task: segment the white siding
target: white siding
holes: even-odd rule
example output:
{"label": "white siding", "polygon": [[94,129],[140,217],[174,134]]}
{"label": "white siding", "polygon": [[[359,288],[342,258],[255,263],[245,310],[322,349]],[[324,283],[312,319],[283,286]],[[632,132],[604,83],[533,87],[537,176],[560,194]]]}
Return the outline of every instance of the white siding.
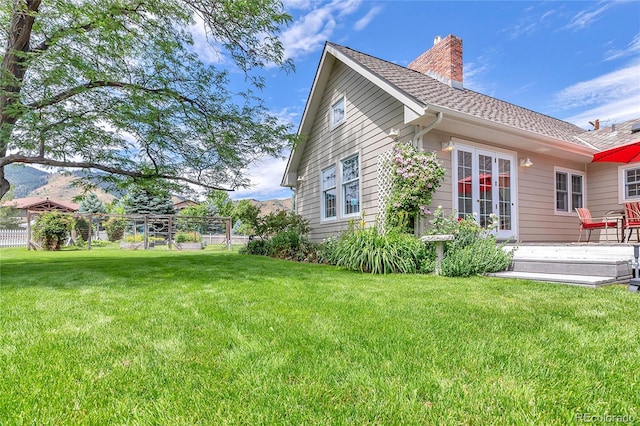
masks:
{"label": "white siding", "polygon": [[[383,91],[338,61],[334,67],[305,146],[297,172],[299,176],[304,176],[304,182],[298,186],[297,199],[297,211],[311,222],[311,237],[315,240],[337,235],[347,227],[350,219],[342,219],[339,214],[338,220],[320,221],[320,171],[332,164],[338,164],[341,159],[356,153],[360,153],[360,166],[361,210],[368,224],[374,224],[378,210],[377,169],[377,156],[391,148],[394,142],[387,134],[390,128],[400,129],[401,140],[413,137],[413,126],[403,126],[403,105],[388,95]],[[342,95],[346,96],[346,122],[331,129],[329,123],[330,105]]]}

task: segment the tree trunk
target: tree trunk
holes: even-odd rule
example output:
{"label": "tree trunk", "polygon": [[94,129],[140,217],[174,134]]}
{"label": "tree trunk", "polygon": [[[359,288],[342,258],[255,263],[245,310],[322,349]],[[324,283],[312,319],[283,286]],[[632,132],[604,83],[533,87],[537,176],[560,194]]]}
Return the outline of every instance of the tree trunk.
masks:
{"label": "tree trunk", "polygon": [[[15,107],[20,101],[20,93],[25,73],[27,69],[27,55],[30,51],[30,43],[33,24],[42,0],[15,0],[12,17],[8,34],[7,45],[0,69],[0,157],[6,157],[13,128],[19,117]],[[0,167],[0,200],[11,186],[4,176],[4,167]]]}

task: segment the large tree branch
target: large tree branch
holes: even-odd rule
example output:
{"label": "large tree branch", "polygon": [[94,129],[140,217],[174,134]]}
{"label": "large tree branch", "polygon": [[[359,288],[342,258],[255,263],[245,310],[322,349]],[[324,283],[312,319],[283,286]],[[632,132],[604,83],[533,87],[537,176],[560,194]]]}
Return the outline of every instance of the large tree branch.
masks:
{"label": "large tree branch", "polygon": [[140,90],[149,93],[161,94],[172,98],[195,106],[203,113],[207,113],[206,108],[202,103],[194,99],[188,97],[176,91],[165,88],[151,88],[137,84],[114,81],[100,80],[87,82],[78,86],[68,89],[49,98],[27,104],[25,106],[32,110],[36,110],[57,104],[72,97],[89,91],[96,88],[102,88],[107,87],[114,88]]}
{"label": "large tree branch", "polygon": [[133,178],[152,179],[157,178],[183,182],[200,186],[210,189],[229,191],[236,188],[223,188],[207,184],[200,181],[182,176],[159,173],[145,173],[109,166],[102,164],[90,162],[84,162],[64,161],[51,159],[40,157],[30,157],[17,154],[13,154],[0,158],[0,170],[3,170],[4,166],[14,163],[31,164],[36,164],[54,167],[92,169],[99,170],[104,172]]}

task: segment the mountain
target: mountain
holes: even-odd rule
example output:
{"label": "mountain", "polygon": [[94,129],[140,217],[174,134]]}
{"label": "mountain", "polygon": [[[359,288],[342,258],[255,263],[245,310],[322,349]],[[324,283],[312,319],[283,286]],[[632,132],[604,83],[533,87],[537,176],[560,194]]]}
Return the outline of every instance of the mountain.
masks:
{"label": "mountain", "polygon": [[13,186],[15,198],[20,198],[28,196],[31,192],[40,187],[47,184],[47,179],[50,174],[44,171],[39,170],[32,167],[16,164],[10,164],[5,167],[5,177],[11,184]]}
{"label": "mountain", "polygon": [[[31,196],[71,201],[85,195],[85,192],[83,188],[74,186],[73,183],[78,177],[73,175],[61,174],[55,173],[57,174],[49,174],[45,185],[39,187],[30,192],[27,196]],[[97,188],[90,191],[95,193],[102,202],[107,203],[113,201],[115,197],[99,188]]]}
{"label": "mountain", "polygon": [[262,215],[264,215],[275,212],[283,210],[288,211],[292,209],[292,201],[291,197],[286,199],[274,199],[261,201],[255,200],[250,200],[253,204],[259,207]]}
{"label": "mountain", "polygon": [[[80,177],[83,172],[77,171],[70,174],[50,173],[28,166],[12,164],[5,167],[5,175],[14,188],[15,198],[30,197],[39,197],[69,201],[73,201],[84,194],[83,188],[73,186],[73,181]],[[292,209],[292,198],[276,199],[260,201],[251,199],[251,202],[259,207],[263,215],[283,210],[287,211]],[[108,203],[118,197],[98,188],[93,190],[101,201]]]}

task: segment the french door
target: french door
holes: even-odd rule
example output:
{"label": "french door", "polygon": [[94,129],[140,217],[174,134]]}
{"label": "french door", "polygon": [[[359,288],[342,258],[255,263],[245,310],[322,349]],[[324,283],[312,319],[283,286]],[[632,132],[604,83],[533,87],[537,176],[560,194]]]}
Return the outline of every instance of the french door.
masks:
{"label": "french door", "polygon": [[504,239],[516,237],[516,210],[514,157],[508,154],[467,147],[458,147],[454,152],[453,160],[454,182],[454,197],[459,218],[474,217],[482,227],[488,227],[495,221],[497,225],[497,238]]}

